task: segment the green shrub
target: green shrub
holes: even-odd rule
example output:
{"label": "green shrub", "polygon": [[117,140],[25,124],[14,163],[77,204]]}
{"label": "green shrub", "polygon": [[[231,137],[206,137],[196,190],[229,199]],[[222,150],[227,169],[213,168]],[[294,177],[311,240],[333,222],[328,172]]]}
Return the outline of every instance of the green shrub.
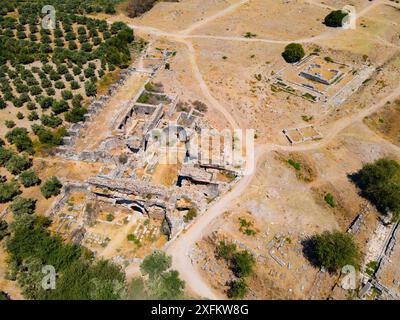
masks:
{"label": "green shrub", "polygon": [[55,128],[61,125],[62,123],[62,119],[54,115],[47,115],[43,114],[41,118],[41,122],[43,125],[48,127]]}
{"label": "green shrub", "polygon": [[40,179],[35,172],[36,171],[30,170],[28,170],[23,172],[19,175],[19,179],[22,185],[27,188],[28,187],[29,187],[40,184],[41,180]]}
{"label": "green shrub", "polygon": [[95,96],[97,93],[97,89],[96,84],[90,81],[86,81],[85,84],[85,92],[88,97],[93,96]]}
{"label": "green shrub", "polygon": [[336,231],[330,232],[326,231],[321,234],[314,236],[312,239],[314,246],[315,253],[318,263],[331,271],[335,271],[347,265],[351,265],[355,267],[359,267],[359,262],[360,256],[359,251],[351,236],[349,234]]}
{"label": "green shrub", "polygon": [[246,283],[244,279],[240,279],[236,280],[233,280],[229,282],[229,288],[227,292],[227,296],[230,298],[235,299],[243,299],[247,293],[248,292],[248,288]]}
{"label": "green shrub", "polygon": [[85,120],[85,119],[84,115],[87,113],[87,109],[82,107],[74,107],[68,112],[64,115],[66,121],[71,123],[75,123],[80,122]]}
{"label": "green shrub", "polygon": [[18,195],[21,193],[18,182],[13,181],[12,182],[8,182],[0,183],[0,203],[3,203],[8,202],[12,200]]}
{"label": "green shrub", "polygon": [[193,219],[197,216],[197,210],[194,208],[190,208],[186,214],[183,218],[184,222],[187,223]]}
{"label": "green shrub", "polygon": [[7,163],[14,154],[11,150],[7,149],[2,146],[0,148],[0,165],[3,166]]}
{"label": "green shrub", "polygon": [[16,126],[14,125],[16,125],[14,121],[10,120],[5,120],[5,126],[10,129],[14,127]]}
{"label": "green shrub", "polygon": [[28,157],[24,156],[13,155],[8,161],[6,164],[6,167],[9,172],[15,175],[17,175],[26,170],[32,166],[32,161]]}
{"label": "green shrub", "polygon": [[226,241],[220,241],[218,246],[217,247],[217,257],[223,259],[227,260],[231,260],[233,256],[236,252],[236,246],[234,243],[230,243],[228,244],[224,242]]}
{"label": "green shrub", "polygon": [[52,105],[52,110],[56,115],[67,111],[69,110],[69,106],[68,102],[64,100],[59,100],[61,101],[54,101],[54,103]]}
{"label": "green shrub", "polygon": [[295,43],[291,43],[285,47],[285,49],[282,55],[286,62],[291,63],[299,62],[305,55],[305,53],[303,47],[299,44]]}
{"label": "green shrub", "polygon": [[241,251],[243,252],[238,252],[233,255],[231,263],[232,263],[232,270],[236,276],[241,277],[245,277],[251,274],[252,274],[255,262],[254,258],[250,253],[246,251]]}
{"label": "green shrub", "polygon": [[332,208],[336,207],[336,203],[332,194],[329,193],[325,195],[324,199],[327,204]]}
{"label": "green shrub", "polygon": [[324,20],[325,25],[329,26],[330,27],[342,27],[343,25],[343,20],[348,14],[348,13],[341,10],[336,10],[334,11],[333,11],[326,16]]}
{"label": "green shrub", "polygon": [[289,165],[291,165],[294,169],[299,170],[301,169],[301,165],[300,163],[295,161],[291,159],[288,160]]}
{"label": "green shrub", "polygon": [[11,211],[15,217],[16,216],[26,214],[32,214],[35,212],[36,206],[36,200],[31,198],[24,198],[20,196],[17,196],[13,201],[10,206]]}
{"label": "green shrub", "polygon": [[42,194],[46,199],[59,194],[62,187],[62,183],[59,181],[57,177],[53,176],[52,176],[45,181],[40,188]]}

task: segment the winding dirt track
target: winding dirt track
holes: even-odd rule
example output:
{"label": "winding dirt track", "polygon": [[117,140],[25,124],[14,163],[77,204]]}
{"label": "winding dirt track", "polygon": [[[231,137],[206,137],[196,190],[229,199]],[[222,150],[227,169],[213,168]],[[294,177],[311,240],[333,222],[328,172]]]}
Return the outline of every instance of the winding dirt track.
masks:
{"label": "winding dirt track", "polygon": [[[245,176],[235,185],[231,191],[219,199],[212,207],[199,217],[183,232],[173,239],[172,239],[166,251],[173,257],[173,267],[179,270],[181,276],[186,282],[191,292],[201,297],[212,299],[221,299],[225,298],[212,289],[207,281],[203,279],[199,271],[192,263],[188,255],[194,244],[206,234],[213,220],[221,214],[244,192],[251,182],[255,171],[249,175]],[[172,33],[148,26],[130,25],[133,29],[137,29],[156,37],[164,37],[170,40],[184,43],[188,49],[188,53],[194,77],[198,82],[202,92],[210,104],[225,117],[232,128],[240,128],[235,119],[225,107],[213,97],[197,65],[195,49],[189,39],[211,39],[229,41],[260,42],[279,44],[286,44],[294,41],[303,43],[326,39],[335,35],[339,32],[346,32],[342,29],[332,30],[314,37],[291,40],[277,40],[256,38],[250,39],[239,37],[196,35],[190,34],[196,29],[216,19],[233,12],[239,7],[249,2],[249,0],[243,0],[229,6],[223,10],[196,23],[177,33]],[[256,146],[255,153],[255,167],[260,159],[270,151],[305,151],[323,147],[330,143],[335,136],[350,125],[360,120],[381,108],[387,101],[391,101],[400,96],[400,85],[390,94],[375,104],[362,110],[358,113],[341,119],[330,125],[322,141],[296,146],[292,146],[272,144],[261,144]],[[387,1],[373,1],[358,13],[358,18],[362,17],[375,7],[382,4],[388,4],[397,7],[397,5]],[[310,0],[305,0],[307,3],[332,9],[332,8]]]}

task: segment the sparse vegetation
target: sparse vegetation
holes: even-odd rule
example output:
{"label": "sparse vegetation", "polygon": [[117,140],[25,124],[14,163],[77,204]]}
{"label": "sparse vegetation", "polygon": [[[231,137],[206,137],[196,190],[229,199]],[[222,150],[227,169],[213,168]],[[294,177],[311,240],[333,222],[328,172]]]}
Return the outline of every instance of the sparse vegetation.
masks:
{"label": "sparse vegetation", "polygon": [[336,206],[336,202],[332,194],[328,193],[324,196],[325,203],[326,202],[331,208],[335,208]]}
{"label": "sparse vegetation", "polygon": [[236,245],[232,243],[227,243],[221,240],[216,248],[216,252],[217,258],[225,260],[236,277],[238,277],[238,280],[232,281],[227,284],[231,287],[227,290],[228,297],[232,298],[243,299],[247,292],[247,286],[244,278],[252,274],[254,269],[255,261],[254,257],[249,252],[245,250],[241,251],[237,251]]}
{"label": "sparse vegetation", "polygon": [[244,35],[245,38],[255,38],[257,35],[251,32],[246,32]]}
{"label": "sparse vegetation", "polygon": [[294,159],[289,159],[288,162],[288,164],[292,166],[295,170],[299,170],[301,169],[301,165],[300,163],[293,160]]}
{"label": "sparse vegetation", "polygon": [[184,215],[183,219],[185,223],[187,223],[193,219],[197,216],[197,210],[194,208],[190,208],[186,214]]}
{"label": "sparse vegetation", "polygon": [[254,226],[252,225],[254,224],[250,221],[248,221],[244,218],[239,218],[239,222],[240,226],[239,230],[244,234],[247,235],[255,235],[256,233],[256,231],[250,227]]}

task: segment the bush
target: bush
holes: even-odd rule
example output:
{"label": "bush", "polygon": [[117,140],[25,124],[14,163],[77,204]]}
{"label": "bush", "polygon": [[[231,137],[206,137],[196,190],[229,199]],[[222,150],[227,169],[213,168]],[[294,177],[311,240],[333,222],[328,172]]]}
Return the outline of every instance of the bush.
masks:
{"label": "bush", "polygon": [[55,88],[58,89],[64,89],[65,87],[65,85],[63,81],[56,81],[55,84]]}
{"label": "bush", "polygon": [[43,125],[48,127],[55,128],[61,125],[62,123],[62,119],[54,115],[47,115],[43,114],[41,118],[41,122]]}
{"label": "bush", "polygon": [[67,101],[63,100],[59,100],[61,101],[54,101],[51,108],[52,108],[52,110],[56,115],[67,111],[69,110],[69,106]]}
{"label": "bush", "polygon": [[327,204],[332,208],[336,207],[336,203],[332,194],[329,193],[325,195],[324,199]]}
{"label": "bush", "polygon": [[326,16],[324,20],[325,25],[329,26],[330,27],[342,27],[343,25],[343,20],[348,14],[348,13],[341,10],[335,10],[337,11],[333,11]]}
{"label": "bush", "polygon": [[37,112],[35,111],[31,111],[33,112],[29,113],[28,118],[29,121],[34,121],[39,119],[39,116]]}
{"label": "bush", "polygon": [[40,179],[35,172],[36,171],[30,170],[22,172],[19,176],[19,179],[22,185],[27,188],[35,185],[39,185],[41,181]]}
{"label": "bush", "polygon": [[10,182],[0,183],[0,203],[3,203],[11,201],[14,198],[21,193],[18,183],[14,181]]}
{"label": "bush", "polygon": [[7,108],[5,107],[7,106],[5,101],[0,96],[0,110],[3,109]]}
{"label": "bush", "polygon": [[60,181],[59,181],[57,177],[53,176],[53,177],[48,178],[42,185],[40,189],[42,191],[41,192],[46,199],[59,194],[62,187],[62,185]]}
{"label": "bush", "polygon": [[41,143],[49,147],[57,146],[61,144],[62,139],[65,134],[65,130],[64,128],[60,128],[55,132],[53,132],[44,128],[43,126],[33,125],[35,126],[32,126],[34,133],[38,136],[40,143]]}
{"label": "bush", "polygon": [[8,161],[6,164],[6,167],[9,172],[15,175],[17,175],[26,170],[32,166],[32,161],[28,157],[24,156],[13,155]]}
{"label": "bush", "polygon": [[171,270],[162,273],[159,277],[155,279],[153,283],[150,285],[150,289],[152,298],[163,300],[173,300],[180,299],[183,295],[183,290],[185,286],[185,282],[179,278],[179,272],[175,270]]}
{"label": "bush", "polygon": [[76,81],[71,81],[70,85],[72,90],[76,90],[80,88],[80,86],[78,82]]}
{"label": "bush", "polygon": [[194,208],[190,208],[187,213],[183,218],[184,222],[187,223],[193,219],[197,216],[197,210]]}
{"label": "bush", "polygon": [[42,109],[46,109],[50,108],[53,104],[54,103],[54,99],[51,97],[43,97],[38,100],[39,104],[40,105]]}
{"label": "bush", "polygon": [[86,81],[85,84],[85,92],[88,97],[93,96],[94,96],[98,93],[97,92],[96,84],[90,81]]}
{"label": "bush", "polygon": [[82,107],[75,107],[65,114],[65,119],[67,122],[74,123],[80,122],[85,120],[85,119],[84,115],[87,113],[87,109]]}
{"label": "bush", "polygon": [[236,276],[241,277],[245,277],[251,274],[252,274],[254,265],[255,263],[254,257],[250,253],[246,251],[241,251],[243,252],[238,252],[233,255],[231,263],[232,263],[232,270]]}
{"label": "bush", "polygon": [[29,138],[27,130],[24,128],[18,128],[18,127],[13,129],[6,134],[6,139],[7,139],[9,143],[14,144],[19,152],[25,151],[29,153],[33,153],[33,144],[31,139]]}
{"label": "bush", "polygon": [[6,164],[13,155],[14,153],[10,150],[6,148],[2,147],[0,147],[0,165],[3,166]]}
{"label": "bush", "polygon": [[218,246],[217,247],[217,257],[221,259],[230,260],[231,260],[234,254],[235,252],[236,254],[236,245],[233,243],[226,244],[225,241],[220,241]]}
{"label": "bush", "polygon": [[16,126],[14,125],[16,125],[14,121],[10,120],[5,120],[5,126],[10,129],[14,127]]}
{"label": "bush", "polygon": [[359,261],[360,255],[357,247],[352,238],[349,234],[336,231],[330,232],[326,231],[321,234],[313,237],[312,240],[317,260],[320,266],[323,266],[330,271],[334,271],[347,265],[351,265],[355,267],[359,267]]}
{"label": "bush", "polygon": [[286,62],[290,63],[294,63],[300,61],[305,55],[305,53],[303,47],[299,44],[295,43],[291,43],[285,47],[285,49],[282,55]]}
{"label": "bush", "polygon": [[229,287],[228,292],[227,290],[227,295],[229,298],[238,299],[243,299],[247,293],[248,289],[247,285],[244,280],[245,279],[239,279],[237,280],[233,280],[228,283]]}
{"label": "bush", "polygon": [[16,216],[26,214],[32,214],[35,212],[36,204],[36,200],[31,198],[24,198],[20,196],[17,196],[13,201],[10,206],[11,211],[15,217]]}
{"label": "bush", "polygon": [[61,92],[62,97],[64,100],[68,100],[72,99],[73,95],[71,91],[67,90],[65,90]]}

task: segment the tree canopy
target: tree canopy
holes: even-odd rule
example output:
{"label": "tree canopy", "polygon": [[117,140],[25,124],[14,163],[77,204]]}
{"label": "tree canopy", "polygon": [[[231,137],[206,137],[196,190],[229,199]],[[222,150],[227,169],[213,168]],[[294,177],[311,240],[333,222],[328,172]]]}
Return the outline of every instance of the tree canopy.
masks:
{"label": "tree canopy", "polygon": [[330,271],[334,271],[347,265],[351,265],[355,267],[359,266],[360,253],[357,246],[349,234],[336,231],[330,232],[326,231],[321,234],[315,235],[312,239],[316,257],[320,265],[325,267]]}
{"label": "tree canopy", "polygon": [[285,47],[285,49],[282,55],[286,62],[291,63],[299,62],[305,55],[305,51],[301,45],[302,44],[292,43]]}
{"label": "tree canopy", "polygon": [[386,213],[391,212],[396,220],[400,217],[400,165],[397,161],[385,158],[383,158],[369,164],[365,164],[359,172],[354,176],[354,180],[358,185],[362,191],[363,195],[378,207],[382,213]]}
{"label": "tree canopy", "polygon": [[163,272],[170,268],[172,262],[172,258],[166,255],[165,252],[161,251],[155,251],[149,255],[145,257],[141,265],[140,264],[140,269],[143,274],[145,274],[149,275],[149,277],[153,279],[158,276]]}
{"label": "tree canopy", "polygon": [[59,181],[57,177],[53,176],[49,178],[42,184],[42,185],[40,189],[42,193],[45,198],[50,198],[51,196],[55,196],[59,194],[62,187],[62,183]]}
{"label": "tree canopy", "polygon": [[343,20],[348,14],[347,12],[340,10],[336,10],[331,12],[325,17],[324,21],[325,25],[329,26],[330,27],[342,27],[343,25]]}
{"label": "tree canopy", "polygon": [[[137,279],[132,282],[129,295],[136,299],[139,297],[154,299],[170,300],[175,299],[179,299],[183,297],[183,291],[185,286],[185,282],[179,278],[179,272],[175,270],[167,270],[171,267],[172,258],[168,256],[162,251],[155,251],[146,257],[145,257],[140,267],[140,269],[143,275],[148,275],[149,277],[148,281],[144,284],[141,280]],[[139,292],[133,292],[133,289],[137,289]]]}

